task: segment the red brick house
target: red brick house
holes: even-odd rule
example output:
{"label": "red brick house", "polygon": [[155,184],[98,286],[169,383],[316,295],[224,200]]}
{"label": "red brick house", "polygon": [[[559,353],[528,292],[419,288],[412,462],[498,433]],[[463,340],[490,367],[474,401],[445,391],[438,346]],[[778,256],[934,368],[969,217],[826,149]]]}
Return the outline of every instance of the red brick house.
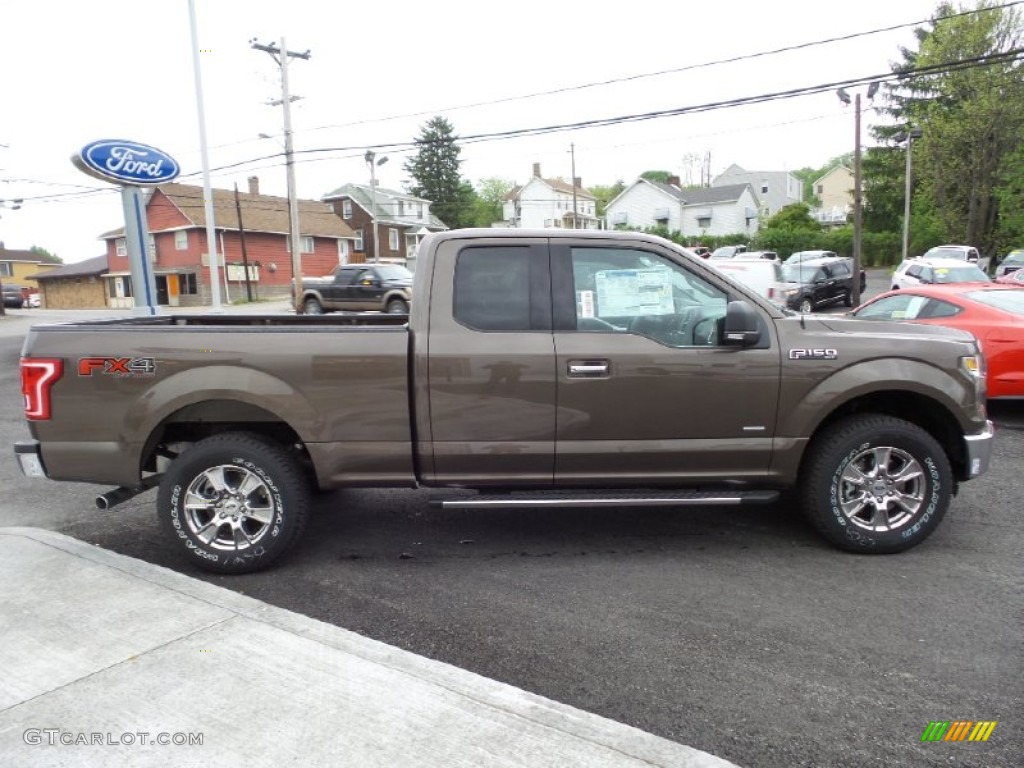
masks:
{"label": "red brick house", "polygon": [[[210,275],[203,187],[174,183],[159,186],[149,192],[146,207],[150,239],[150,257],[154,272],[158,304],[174,306],[192,306],[210,304]],[[289,243],[289,219],[287,198],[259,194],[255,176],[249,180],[250,191],[238,193],[253,298],[282,298],[290,295],[293,274]],[[354,251],[356,234],[327,204],[317,201],[299,200],[299,221],[302,274],[315,277],[330,273],[340,263],[348,263]],[[245,300],[246,286],[234,190],[213,189],[212,194],[222,301]],[[109,271],[104,277],[110,307],[133,306],[129,261],[122,228],[101,235],[106,242]]]}

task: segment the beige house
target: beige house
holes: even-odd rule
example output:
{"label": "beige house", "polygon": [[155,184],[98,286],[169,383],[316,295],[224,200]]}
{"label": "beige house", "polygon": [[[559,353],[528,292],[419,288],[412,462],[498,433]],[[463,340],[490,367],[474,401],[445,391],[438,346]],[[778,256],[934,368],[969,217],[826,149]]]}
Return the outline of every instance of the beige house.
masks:
{"label": "beige house", "polygon": [[5,283],[16,284],[34,289],[38,288],[36,278],[40,272],[60,266],[60,262],[42,256],[30,250],[8,250],[0,242],[0,279]]}
{"label": "beige house", "polygon": [[841,165],[833,168],[812,183],[812,192],[821,202],[821,209],[813,213],[821,223],[830,224],[846,224],[847,217],[853,206],[853,199],[854,177],[852,171],[846,167]]}
{"label": "beige house", "polygon": [[108,271],[107,256],[103,255],[80,262],[56,267],[48,272],[36,274],[33,278],[39,283],[42,306],[52,308],[70,309],[103,308],[108,306],[106,284],[103,277]]}

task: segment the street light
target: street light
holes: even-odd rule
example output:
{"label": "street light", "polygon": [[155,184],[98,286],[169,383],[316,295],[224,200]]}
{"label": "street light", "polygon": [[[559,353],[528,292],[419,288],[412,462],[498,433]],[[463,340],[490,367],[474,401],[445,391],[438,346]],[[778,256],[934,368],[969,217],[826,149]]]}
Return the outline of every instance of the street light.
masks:
{"label": "street light", "polygon": [[909,227],[911,208],[912,170],[912,148],[913,140],[923,137],[923,130],[919,128],[912,128],[908,126],[908,130],[895,135],[893,139],[898,143],[907,142],[906,155],[905,188],[905,205],[903,225],[902,259],[907,260],[909,252]]}
{"label": "street light", "polygon": [[[855,127],[854,179],[854,221],[853,244],[853,277],[852,302],[854,306],[859,306],[861,298],[861,260],[862,198],[861,167],[861,96],[859,92],[854,95]],[[844,88],[839,88],[836,93],[844,106],[848,106],[852,100],[849,94]],[[867,98],[872,100],[879,87],[879,82],[871,82],[867,90]]]}
{"label": "street light", "polygon": [[376,160],[376,154],[371,150],[367,150],[364,156],[364,159],[370,168],[371,176],[371,213],[373,248],[373,263],[377,263],[379,258],[378,232],[377,219],[377,201],[376,186],[375,167],[384,165],[388,160],[388,156],[383,156]]}

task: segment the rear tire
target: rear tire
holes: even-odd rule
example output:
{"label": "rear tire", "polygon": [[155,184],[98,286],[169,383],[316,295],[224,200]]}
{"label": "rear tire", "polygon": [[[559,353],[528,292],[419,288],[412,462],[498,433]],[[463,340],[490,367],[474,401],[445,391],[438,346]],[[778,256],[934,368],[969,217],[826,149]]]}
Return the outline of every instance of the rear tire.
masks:
{"label": "rear tire", "polygon": [[903,551],[923,542],[936,528],[947,510],[952,496],[953,478],[948,458],[938,442],[927,432],[914,424],[893,417],[878,415],[862,415],[848,418],[828,427],[808,446],[800,484],[804,514],[821,535],[841,549],[852,552],[885,554]]}
{"label": "rear tire", "polygon": [[162,527],[179,548],[180,553],[194,564],[208,571],[237,574],[256,571],[269,566],[288,551],[300,537],[308,519],[310,494],[305,475],[297,461],[278,445],[258,435],[236,432],[209,437],[198,442],[175,459],[161,482],[158,497],[158,513]]}
{"label": "rear tire", "polygon": [[391,314],[409,314],[409,306],[408,302],[402,299],[391,299],[386,306],[386,313]]}

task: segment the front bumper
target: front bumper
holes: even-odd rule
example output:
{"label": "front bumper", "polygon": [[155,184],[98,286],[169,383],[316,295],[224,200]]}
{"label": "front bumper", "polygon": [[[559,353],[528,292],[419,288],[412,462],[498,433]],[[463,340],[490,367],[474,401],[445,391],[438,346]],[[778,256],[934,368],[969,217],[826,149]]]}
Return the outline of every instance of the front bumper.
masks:
{"label": "front bumper", "polygon": [[47,474],[41,457],[40,444],[37,440],[16,441],[14,448],[21,470],[25,476],[32,478],[46,478]]}
{"label": "front bumper", "polygon": [[966,435],[964,439],[967,460],[964,479],[972,479],[981,475],[988,471],[993,449],[995,432],[993,424],[989,419],[982,431],[976,434]]}

